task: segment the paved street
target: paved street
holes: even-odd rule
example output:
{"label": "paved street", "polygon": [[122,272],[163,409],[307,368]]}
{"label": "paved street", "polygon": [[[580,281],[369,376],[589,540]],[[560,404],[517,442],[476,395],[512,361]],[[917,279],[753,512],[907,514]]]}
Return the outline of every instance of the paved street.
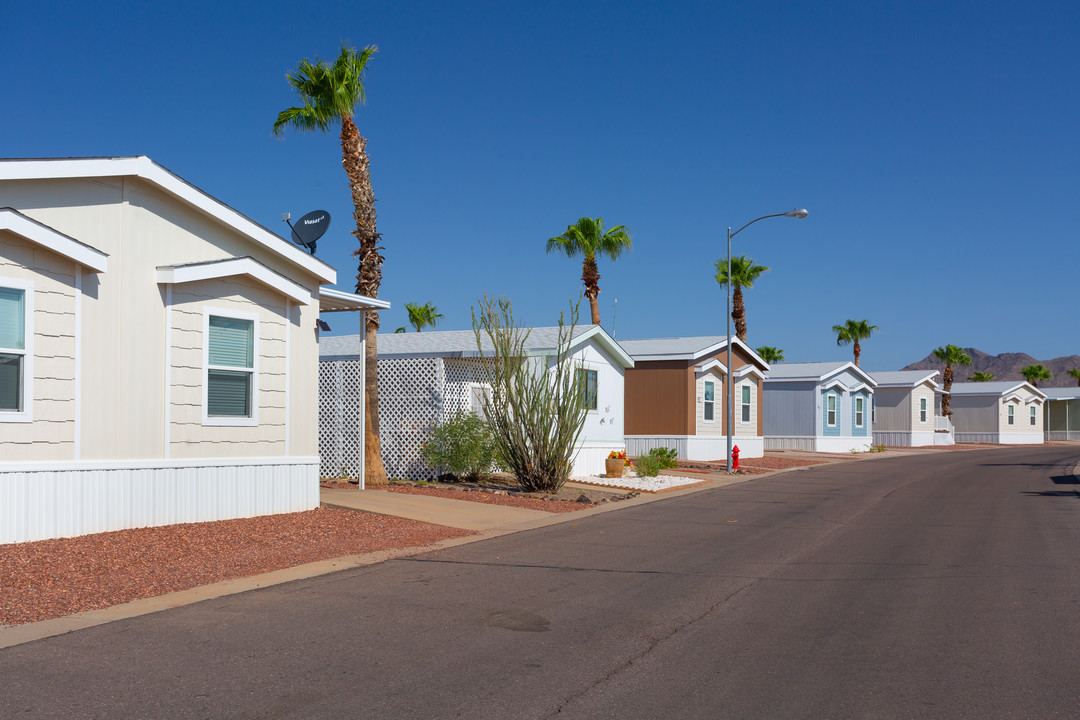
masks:
{"label": "paved street", "polygon": [[1080,446],[935,453],[824,466],[668,499],[496,539],[242,594],[84,630],[0,651],[0,718],[546,718],[1076,718],[1080,701],[1080,495],[1068,469],[1080,460]]}

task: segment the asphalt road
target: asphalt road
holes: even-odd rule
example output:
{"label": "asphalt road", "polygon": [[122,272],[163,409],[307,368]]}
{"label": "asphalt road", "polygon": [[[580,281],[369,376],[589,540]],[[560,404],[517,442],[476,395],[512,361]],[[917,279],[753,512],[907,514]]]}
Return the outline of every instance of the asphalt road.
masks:
{"label": "asphalt road", "polygon": [[1065,470],[1080,459],[1080,446],[957,452],[846,463],[779,475],[630,508],[542,529],[160,612],[0,651],[0,718],[16,718],[781,718],[1080,718],[1080,488]]}

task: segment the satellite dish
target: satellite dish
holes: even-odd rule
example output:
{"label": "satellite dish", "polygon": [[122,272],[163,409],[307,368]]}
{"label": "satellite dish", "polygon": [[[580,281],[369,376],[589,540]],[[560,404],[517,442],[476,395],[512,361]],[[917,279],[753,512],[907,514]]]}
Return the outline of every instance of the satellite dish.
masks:
{"label": "satellite dish", "polygon": [[330,224],[330,214],[323,210],[317,210],[308,213],[300,218],[294,226],[288,218],[284,218],[292,230],[292,242],[307,248],[311,254],[315,255],[316,241],[323,236]]}

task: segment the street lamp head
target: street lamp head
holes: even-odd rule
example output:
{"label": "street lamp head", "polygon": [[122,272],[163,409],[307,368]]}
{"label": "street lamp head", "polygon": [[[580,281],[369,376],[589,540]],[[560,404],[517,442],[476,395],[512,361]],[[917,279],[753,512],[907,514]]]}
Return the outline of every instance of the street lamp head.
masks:
{"label": "street lamp head", "polygon": [[785,217],[789,217],[802,219],[808,217],[808,211],[805,209],[794,209],[783,214]]}

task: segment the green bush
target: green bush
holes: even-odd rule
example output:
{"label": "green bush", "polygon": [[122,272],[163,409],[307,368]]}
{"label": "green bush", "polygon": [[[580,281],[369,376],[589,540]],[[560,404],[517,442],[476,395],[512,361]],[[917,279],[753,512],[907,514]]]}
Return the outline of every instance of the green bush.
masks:
{"label": "green bush", "polygon": [[674,468],[678,467],[677,456],[677,450],[673,448],[661,447],[659,448],[654,448],[649,451],[649,456],[658,458],[661,462],[660,467],[666,469]]}
{"label": "green bush", "polygon": [[423,457],[432,466],[458,478],[473,481],[487,480],[495,464],[496,452],[494,439],[488,424],[478,416],[464,412],[448,421],[438,425],[432,431],[431,437],[422,450]]}
{"label": "green bush", "polygon": [[658,476],[661,469],[665,467],[665,460],[659,455],[651,452],[638,458],[635,468],[640,477],[654,477]]}

